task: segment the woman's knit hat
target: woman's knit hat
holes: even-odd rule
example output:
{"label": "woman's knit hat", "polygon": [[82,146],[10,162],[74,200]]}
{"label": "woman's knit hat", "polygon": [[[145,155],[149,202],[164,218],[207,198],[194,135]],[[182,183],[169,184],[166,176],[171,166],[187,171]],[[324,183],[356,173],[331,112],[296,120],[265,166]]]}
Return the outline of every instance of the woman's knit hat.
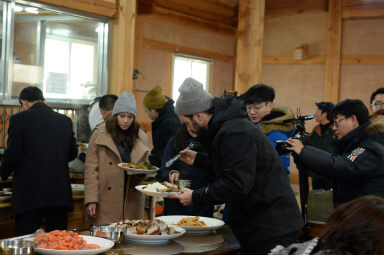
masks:
{"label": "woman's knit hat", "polygon": [[147,93],[144,97],[143,102],[144,106],[148,108],[149,109],[162,109],[166,103],[167,101],[165,97],[163,96],[162,91],[162,87],[159,85],[157,85],[149,91]]}
{"label": "woman's knit hat", "polygon": [[112,113],[112,116],[114,116],[120,113],[129,113],[135,116],[133,117],[136,117],[137,113],[137,108],[136,101],[134,95],[127,92],[122,92],[119,97],[115,103]]}
{"label": "woman's knit hat", "polygon": [[190,115],[206,111],[213,107],[213,97],[209,93],[205,91],[202,84],[196,80],[192,78],[186,78],[182,84],[179,89],[180,95],[176,103],[175,112],[176,114],[185,115]]}

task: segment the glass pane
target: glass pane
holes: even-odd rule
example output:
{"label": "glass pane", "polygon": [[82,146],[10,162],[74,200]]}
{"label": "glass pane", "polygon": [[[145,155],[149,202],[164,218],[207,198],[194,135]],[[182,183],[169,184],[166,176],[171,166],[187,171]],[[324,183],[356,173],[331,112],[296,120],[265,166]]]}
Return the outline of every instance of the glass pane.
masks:
{"label": "glass pane", "polygon": [[32,85],[39,86],[48,100],[75,99],[92,99],[101,94],[102,81],[99,81],[99,69],[100,49],[104,49],[104,45],[100,45],[99,38],[103,38],[104,27],[102,22],[78,17],[38,8],[34,8],[22,5],[16,5],[14,34],[12,86],[8,90],[12,98],[17,98],[22,88]]}
{"label": "glass pane", "polygon": [[172,94],[172,98],[176,101],[179,96],[178,89],[182,83],[186,78],[191,77],[197,80],[203,84],[204,89],[207,89],[207,85],[209,66],[209,62],[207,61],[197,60],[193,58],[181,57],[174,57],[173,79]]}

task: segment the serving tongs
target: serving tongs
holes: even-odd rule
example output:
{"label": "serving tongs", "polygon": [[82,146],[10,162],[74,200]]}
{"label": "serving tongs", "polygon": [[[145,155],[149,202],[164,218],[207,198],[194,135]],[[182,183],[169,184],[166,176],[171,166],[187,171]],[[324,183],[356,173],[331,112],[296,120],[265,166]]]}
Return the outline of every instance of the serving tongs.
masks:
{"label": "serving tongs", "polygon": [[[168,167],[169,167],[175,163],[182,155],[183,154],[179,153],[165,163],[165,166]],[[185,148],[182,150],[191,150],[195,145],[195,144],[191,142],[192,143],[188,143],[190,144]]]}

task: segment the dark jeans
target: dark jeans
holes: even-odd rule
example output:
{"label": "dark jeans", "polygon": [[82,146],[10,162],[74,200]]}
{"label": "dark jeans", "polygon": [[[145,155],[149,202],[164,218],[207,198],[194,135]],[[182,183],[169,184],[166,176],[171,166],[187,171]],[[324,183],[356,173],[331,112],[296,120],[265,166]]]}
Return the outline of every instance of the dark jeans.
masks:
{"label": "dark jeans", "polygon": [[42,226],[43,220],[45,218],[45,231],[48,232],[55,230],[62,230],[67,229],[67,217],[68,209],[60,207],[49,207],[47,208],[42,208],[31,211],[25,213],[17,214],[16,217],[16,234],[17,236],[29,234],[33,233]]}
{"label": "dark jeans", "polygon": [[286,247],[291,244],[296,243],[297,241],[298,232],[296,230],[295,232],[282,236],[267,240],[257,241],[250,243],[245,244],[241,243],[241,255],[266,255],[274,248],[278,245],[282,245],[282,246]]}

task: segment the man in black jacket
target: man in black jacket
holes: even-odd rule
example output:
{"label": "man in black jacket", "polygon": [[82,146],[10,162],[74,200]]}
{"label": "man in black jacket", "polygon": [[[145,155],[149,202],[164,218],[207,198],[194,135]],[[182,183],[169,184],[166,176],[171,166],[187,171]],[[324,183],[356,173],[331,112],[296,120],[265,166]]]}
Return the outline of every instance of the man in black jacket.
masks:
{"label": "man in black jacket", "polygon": [[327,152],[308,145],[303,145],[299,140],[290,138],[287,142],[291,145],[288,149],[292,151],[297,155],[296,160],[299,164],[309,167],[314,171],[322,175],[334,178],[335,179],[333,196],[335,205],[347,202],[361,196],[368,195],[379,195],[384,196],[384,118],[378,117],[370,124],[368,109],[361,100],[357,100],[346,99],[335,106],[331,114],[334,120],[334,125],[333,129],[338,140],[334,142],[337,155],[331,154]]}
{"label": "man in black jacket", "polygon": [[76,141],[72,129],[72,120],[66,116],[55,112],[46,105],[42,92],[36,87],[32,86],[22,89],[19,100],[24,111],[11,116],[9,124],[7,147],[4,152],[3,159],[0,169],[1,179],[6,180],[13,171],[12,190],[12,212],[16,217],[16,235],[30,234],[39,229],[45,217],[46,231],[67,228],[67,212],[73,209],[72,193],[69,174],[68,163],[76,157],[77,153]]}
{"label": "man in black jacket", "polygon": [[[209,155],[189,150],[182,151],[183,156],[181,158],[185,163],[211,170],[216,180],[206,187],[196,190],[183,189],[181,194],[173,196],[185,205],[193,204],[198,205],[220,204],[225,203],[229,206],[229,224],[233,232],[241,244],[242,254],[266,254],[278,244],[285,246],[296,241],[297,232],[304,224],[295,198],[286,176],[282,162],[267,137],[248,119],[244,106],[237,100],[233,98],[214,98],[204,90],[199,82],[191,78],[186,78],[179,90],[181,95],[177,101],[175,111],[185,125],[199,135],[199,140],[207,150]],[[210,161],[212,165],[208,167]]]}

